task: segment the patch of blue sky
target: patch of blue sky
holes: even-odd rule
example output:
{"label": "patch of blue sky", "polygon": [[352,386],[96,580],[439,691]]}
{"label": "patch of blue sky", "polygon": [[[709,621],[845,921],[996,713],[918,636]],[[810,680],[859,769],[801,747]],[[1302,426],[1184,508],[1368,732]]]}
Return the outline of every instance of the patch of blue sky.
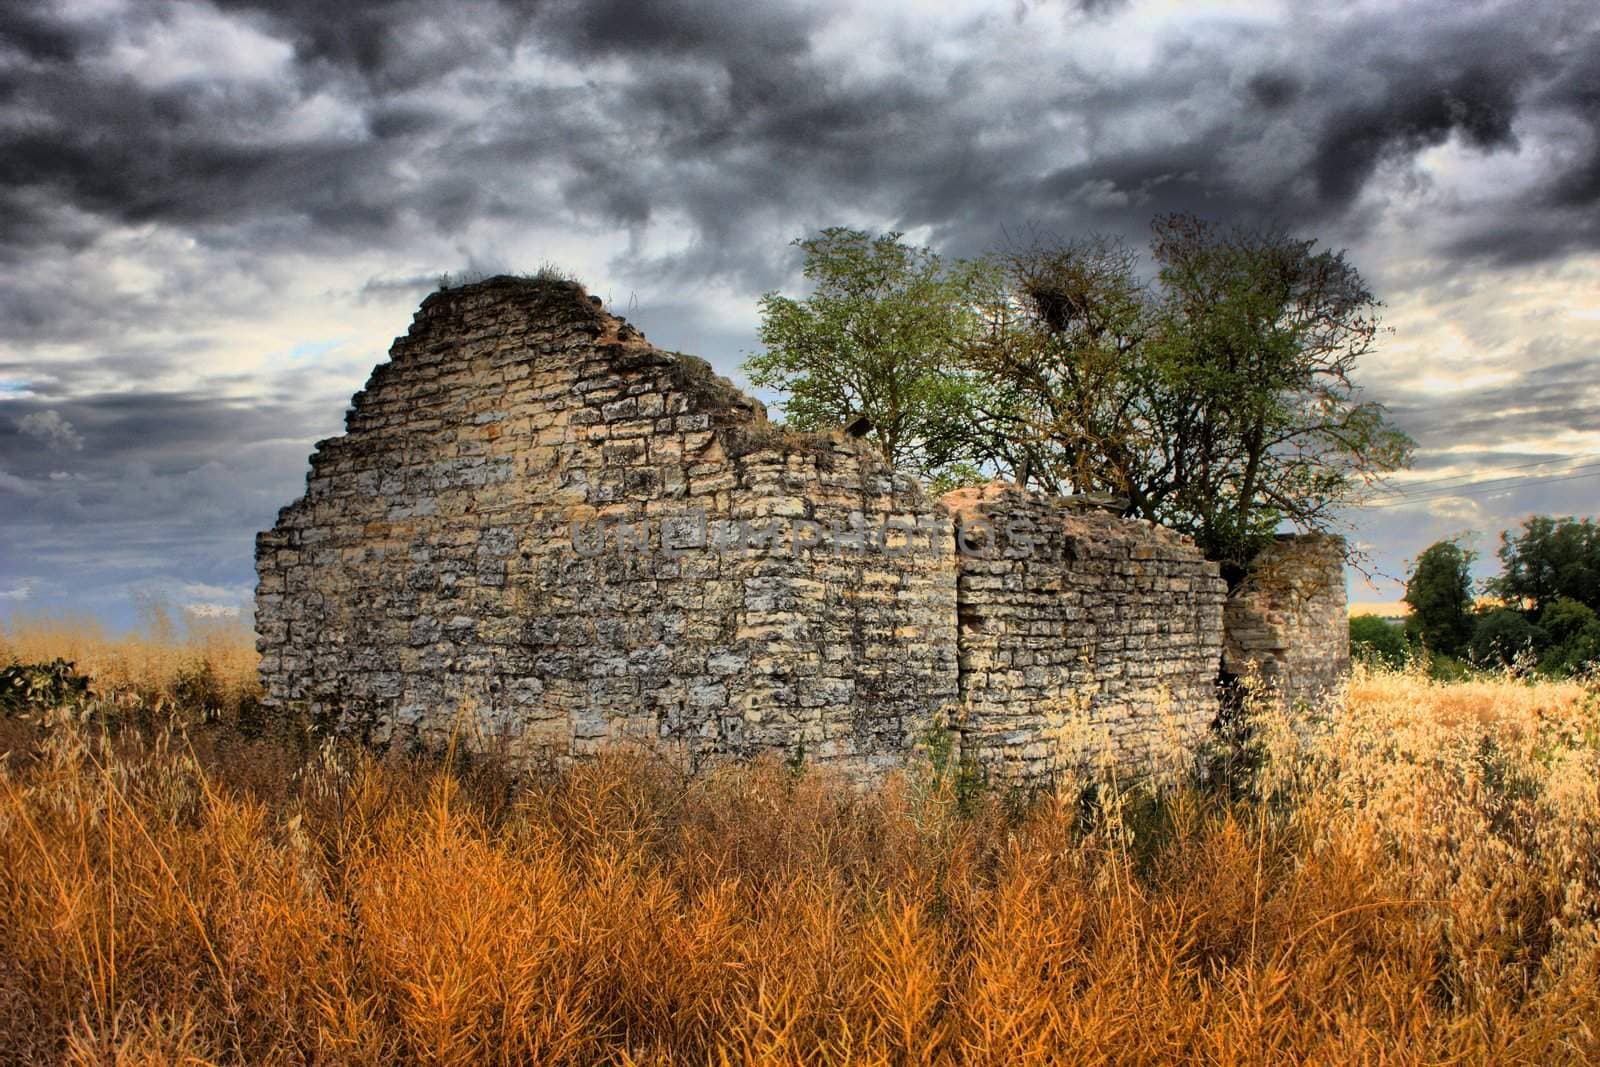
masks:
{"label": "patch of blue sky", "polygon": [[297,361],[313,360],[328,353],[340,345],[343,340],[310,341],[298,344],[288,351],[287,356],[290,360]]}

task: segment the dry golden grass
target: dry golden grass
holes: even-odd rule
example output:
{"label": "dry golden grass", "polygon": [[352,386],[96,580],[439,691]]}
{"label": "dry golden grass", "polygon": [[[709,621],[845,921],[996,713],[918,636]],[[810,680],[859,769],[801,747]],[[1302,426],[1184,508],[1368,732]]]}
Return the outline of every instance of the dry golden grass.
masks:
{"label": "dry golden grass", "polygon": [[[1412,675],[1357,673],[1345,704],[1311,726],[1256,708],[1249,775],[1230,783],[1088,793],[1080,782],[1026,802],[993,793],[966,798],[925,767],[866,795],[774,764],[730,770],[693,783],[644,758],[617,755],[557,776],[518,781],[496,766],[376,757],[335,744],[299,749],[283,736],[221,744],[234,724],[187,716],[180,699],[159,724],[120,729],[100,718],[57,713],[20,740],[0,771],[0,1056],[14,1063],[742,1063],[1376,1062],[1585,1063],[1600,1059],[1600,810],[1596,695],[1580,686],[1502,682],[1441,686]],[[185,663],[196,649],[122,659],[100,644],[119,683],[160,690],[135,664]],[[16,640],[32,659],[66,649]]]}
{"label": "dry golden grass", "polygon": [[177,700],[193,697],[193,689],[201,683],[213,690],[210,696],[232,706],[256,690],[257,655],[249,623],[236,617],[187,616],[176,619],[160,605],[149,605],[139,632],[112,636],[92,619],[52,616],[14,618],[9,625],[0,624],[0,666],[9,659],[26,663],[45,662],[59,657],[75,663],[78,670],[92,677],[97,688],[108,694],[135,694],[152,703],[162,698]]}

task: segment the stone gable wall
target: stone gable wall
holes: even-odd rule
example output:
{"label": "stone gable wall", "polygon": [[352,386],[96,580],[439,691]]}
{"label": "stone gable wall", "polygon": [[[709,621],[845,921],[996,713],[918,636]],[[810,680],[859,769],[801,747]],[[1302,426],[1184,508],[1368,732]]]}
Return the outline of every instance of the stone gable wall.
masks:
{"label": "stone gable wall", "polygon": [[1253,561],[1248,575],[1228,600],[1225,611],[1225,669],[1240,678],[1253,672],[1288,703],[1315,702],[1339,687],[1350,667],[1350,651],[1344,566],[1346,547],[1342,538],[1326,535],[1282,536]]}
{"label": "stone gable wall", "polygon": [[[784,433],[766,424],[764,410],[695,358],[659,351],[572,283],[499,278],[430,296],[347,412],[346,434],[317,444],[305,492],[257,542],[257,635],[268,705],[293,706],[374,740],[466,738],[535,762],[563,762],[631,738],[674,752],[690,767],[770,751],[870,778],[902,762],[939,716],[958,724],[963,752],[1002,777],[1041,779],[1060,767],[1071,726],[1126,766],[1175,738],[1187,741],[1212,720],[1222,631],[1220,579],[1188,541],[1169,531],[994,486],[938,501],[849,435]],[[959,544],[956,521],[978,523]]]}
{"label": "stone gable wall", "polygon": [[[660,352],[569,285],[500,279],[431,296],[351,407],[346,434],[317,445],[305,495],[258,542],[258,627],[269,703],[295,703],[382,740],[402,729],[441,738],[466,706],[468,730],[526,756],[560,760],[628,736],[679,749],[689,761],[775,749],[866,774],[896,761],[935,711],[956,698],[955,577],[948,560],[927,549],[949,541],[949,521],[912,478],[894,472],[862,441],[774,433],[761,410],[697,360]],[[870,532],[890,521],[921,536],[918,550],[892,555],[870,544]]]}

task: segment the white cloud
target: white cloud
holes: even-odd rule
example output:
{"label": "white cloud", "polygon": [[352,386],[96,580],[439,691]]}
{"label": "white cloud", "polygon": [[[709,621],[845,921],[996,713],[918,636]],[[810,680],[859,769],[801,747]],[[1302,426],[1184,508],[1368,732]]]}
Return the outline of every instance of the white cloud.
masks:
{"label": "white cloud", "polygon": [[199,618],[209,619],[238,618],[242,617],[242,607],[238,604],[225,604],[201,602],[190,602],[183,605],[184,611],[189,615]]}
{"label": "white cloud", "polygon": [[38,489],[23,479],[0,468],[0,493],[10,493],[22,496],[32,496],[37,495]]}
{"label": "white cloud", "polygon": [[176,590],[181,596],[199,601],[231,603],[235,605],[253,596],[253,588],[246,586],[230,587],[200,582],[186,581]]}
{"label": "white cloud", "polygon": [[1066,200],[1081,202],[1093,208],[1116,207],[1127,206],[1131,201],[1129,193],[1117,187],[1114,182],[1107,179],[1087,180],[1067,197]]}
{"label": "white cloud", "polygon": [[265,35],[246,21],[227,16],[206,4],[173,4],[162,18],[144,19],[132,24],[130,35],[112,45],[100,60],[115,71],[131,77],[143,85],[156,88],[204,82],[264,83],[280,75],[294,56],[291,44]]}
{"label": "white cloud", "polygon": [[69,421],[52,409],[27,415],[18,421],[18,427],[23,433],[36,438],[46,444],[53,450],[82,450],[85,441]]}

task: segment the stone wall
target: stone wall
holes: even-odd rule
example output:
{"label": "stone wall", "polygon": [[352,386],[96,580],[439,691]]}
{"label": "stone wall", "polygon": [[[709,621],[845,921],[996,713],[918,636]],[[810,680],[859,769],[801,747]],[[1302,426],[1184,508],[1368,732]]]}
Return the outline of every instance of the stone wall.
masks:
{"label": "stone wall", "polygon": [[1014,487],[998,485],[946,495],[944,502],[962,522],[959,591],[963,752],[1002,777],[1040,780],[1072,765],[1108,757],[1125,770],[1139,769],[1189,746],[1213,723],[1218,707],[1216,684],[1225,582],[1189,540],[1157,526],[1022,493]]}
{"label": "stone wall", "polygon": [[[913,479],[890,470],[865,443],[847,437],[780,434],[766,426],[764,412],[697,360],[658,351],[573,285],[502,278],[432,295],[351,405],[345,435],[317,444],[305,493],[258,542],[257,624],[268,703],[296,705],[382,740],[401,730],[442,737],[464,708],[467,731],[529,757],[563,759],[630,736],[678,751],[690,762],[773,749],[866,774],[897,761],[934,712],[956,699],[955,574],[948,559],[949,520]],[[892,526],[886,547],[875,534]]]}
{"label": "stone wall", "polygon": [[[430,296],[347,412],[346,434],[317,444],[304,493],[257,542],[257,628],[267,700],[374,739],[441,740],[452,731],[535,762],[562,762],[632,738],[676,754],[689,766],[766,751],[838,767],[862,779],[902,763],[938,715],[959,724],[963,752],[1001,777],[1046,778],[1068,759],[1105,750],[1127,767],[1173,741],[1187,742],[1215,716],[1223,583],[1188,541],[1169,531],[993,485],[936,501],[859,439],[776,431],[761,408],[695,358],[659,351],[573,283],[499,278]],[[1327,606],[1285,608],[1262,581],[1228,606],[1236,637],[1252,656],[1278,648],[1254,633],[1308,634],[1328,621]],[[1282,676],[1325,653],[1313,637],[1311,657],[1278,656]]]}
{"label": "stone wall", "polygon": [[1346,549],[1343,538],[1324,535],[1281,536],[1255,560],[1246,578],[1230,597],[1225,608],[1225,670],[1241,678],[1253,671],[1288,703],[1313,702],[1340,685],[1350,666],[1350,653],[1344,566]]}

